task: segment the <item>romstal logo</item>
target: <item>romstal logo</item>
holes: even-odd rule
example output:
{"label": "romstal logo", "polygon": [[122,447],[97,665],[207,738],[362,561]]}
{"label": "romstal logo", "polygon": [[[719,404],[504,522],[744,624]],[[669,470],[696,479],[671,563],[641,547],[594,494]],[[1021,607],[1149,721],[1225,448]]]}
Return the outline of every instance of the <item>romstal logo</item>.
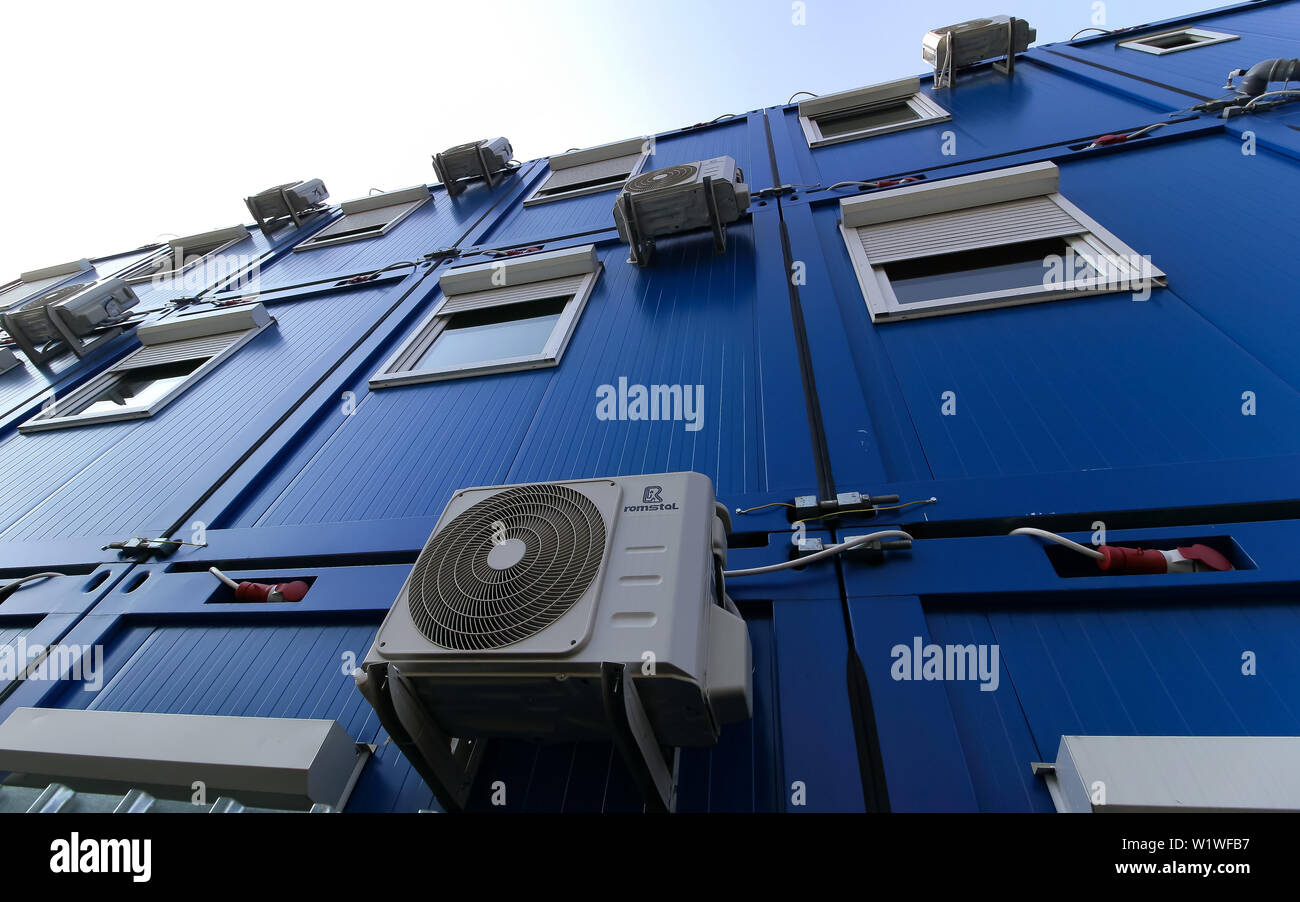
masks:
{"label": "romstal logo", "polygon": [[628,505],[623,508],[624,512],[645,512],[678,510],[676,502],[664,502],[663,497],[663,487],[659,485],[648,485],[643,490],[641,505]]}

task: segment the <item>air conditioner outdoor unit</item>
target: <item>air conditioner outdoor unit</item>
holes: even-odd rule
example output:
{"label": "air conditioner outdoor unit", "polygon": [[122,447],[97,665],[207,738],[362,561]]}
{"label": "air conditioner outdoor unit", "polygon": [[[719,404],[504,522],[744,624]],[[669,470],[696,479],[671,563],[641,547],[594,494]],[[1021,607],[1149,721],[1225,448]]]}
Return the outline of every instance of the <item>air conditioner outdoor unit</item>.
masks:
{"label": "air conditioner outdoor unit", "polygon": [[500,137],[458,145],[433,156],[433,163],[436,174],[451,196],[456,196],[466,188],[468,182],[481,179],[493,188],[497,182],[497,177],[509,171],[509,165],[513,157],[513,150],[508,140]]}
{"label": "air conditioner outdoor unit", "polygon": [[923,37],[923,60],[931,65],[935,72],[935,87],[951,86],[953,70],[991,59],[1000,59],[998,69],[1010,75],[1014,70],[1014,58],[1016,53],[1024,52],[1036,38],[1036,31],[1024,20],[1002,15],[998,15],[934,29]]}
{"label": "air conditioner outdoor unit", "polygon": [[39,364],[69,348],[79,357],[86,355],[93,346],[120,333],[120,329],[97,331],[106,325],[111,325],[139,302],[134,290],[122,279],[115,278],[89,284],[78,284],[62,287],[11,312],[4,314],[3,321],[5,329],[33,363]]}
{"label": "air conditioner outdoor unit", "polygon": [[725,251],[725,226],[739,219],[749,206],[750,196],[743,173],[732,157],[724,156],[708,160],[678,165],[643,173],[629,180],[619,193],[614,210],[614,216],[620,237],[631,246],[631,261],[643,265],[649,262],[654,238],[687,230],[708,227],[713,230],[716,251]]}
{"label": "air conditioner outdoor unit", "polygon": [[5,373],[19,365],[19,360],[12,350],[6,347],[0,347],[0,374]]}
{"label": "air conditioner outdoor unit", "polygon": [[463,806],[483,740],[497,738],[549,741],[613,739],[654,805],[672,808],[676,752],[666,758],[663,748],[713,746],[723,724],[750,717],[752,700],[751,652],[746,626],[723,589],[727,520],[707,477],[692,472],[460,490],[446,507],[355,678],[395,740],[449,809]]}
{"label": "air conditioner outdoor unit", "polygon": [[330,195],[323,182],[317,178],[305,181],[297,181],[273,187],[246,199],[248,209],[261,230],[268,235],[287,220],[291,220],[295,226],[300,226],[308,215],[320,209]]}

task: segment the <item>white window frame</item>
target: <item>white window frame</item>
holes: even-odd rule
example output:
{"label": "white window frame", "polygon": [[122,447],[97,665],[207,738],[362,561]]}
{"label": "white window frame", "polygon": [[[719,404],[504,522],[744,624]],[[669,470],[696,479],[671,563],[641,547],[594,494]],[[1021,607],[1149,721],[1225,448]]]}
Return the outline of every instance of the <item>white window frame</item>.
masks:
{"label": "white window frame", "polygon": [[[602,270],[593,244],[532,255],[509,262],[495,261],[449,270],[440,280],[443,296],[423,322],[368,382],[372,389],[558,366]],[[463,303],[473,304],[473,310],[554,298],[558,286],[569,286],[572,293],[542,350],[535,354],[486,360],[435,369],[408,369],[432,347],[454,315],[465,310]],[[509,298],[493,303],[493,294]],[[451,313],[443,312],[449,305],[459,307]]]}
{"label": "white window frame", "polygon": [[[433,198],[427,186],[420,185],[405,189],[379,194],[344,202],[339,206],[343,216],[333,220],[322,229],[297,244],[293,252],[302,252],[359,241],[367,241],[385,236]],[[349,216],[368,212],[389,207],[394,208],[394,215],[379,227],[365,234],[357,235],[339,234],[348,231],[347,224]]]}
{"label": "white window frame", "polygon": [[[653,151],[651,138],[641,137],[557,155],[548,158],[549,173],[533,190],[523,202],[524,207],[560,200],[621,189],[628,180],[640,174]],[[555,174],[569,169],[636,154],[640,154],[626,177],[620,182],[559,191],[555,193],[542,195],[548,183]]]}
{"label": "white window frame", "polygon": [[[1047,162],[910,186],[883,193],[842,201],[840,229],[873,324],[1125,291],[1134,291],[1163,284],[1165,274],[1153,266],[1139,270],[1128,263],[1138,256],[1130,247],[1056,191],[1060,176],[1056,166]],[[883,266],[869,259],[857,229],[872,225],[994,206],[1005,202],[1040,197],[1049,200],[1081,227],[1079,233],[1063,237],[1070,248],[1095,268],[1109,267],[1116,279],[1103,285],[1083,279],[1049,287],[1045,285],[953,296],[903,304],[898,301]],[[1008,245],[992,239],[987,246],[991,249]]]}
{"label": "white window frame", "polygon": [[[165,253],[141,262],[134,273],[124,279],[131,285],[141,284],[153,281],[180,277],[205,261],[227,251],[250,237],[248,229],[242,225],[170,240]],[[194,247],[210,249],[192,256],[187,256],[187,249]],[[162,263],[163,269],[152,269]],[[178,250],[182,259],[176,259]]]}
{"label": "white window frame", "polygon": [[[814,148],[920,127],[951,120],[951,115],[931,98],[921,92],[919,76],[820,97],[800,103],[798,109],[799,120],[809,147]],[[904,104],[917,114],[916,119],[830,136],[823,135],[818,120],[870,109]]]}
{"label": "white window frame", "polygon": [[[163,320],[154,325],[163,328],[154,336],[148,332],[149,326],[140,327],[140,336],[144,345],[107,370],[71,392],[19,426],[19,432],[29,433],[69,427],[139,419],[153,416],[275,322],[262,304],[248,304],[197,315],[187,321]],[[149,405],[93,414],[70,413],[109,387],[124,373],[166,363],[184,362],[189,360],[205,361],[179,384]],[[155,359],[161,354],[170,355],[163,362]]]}
{"label": "white window frame", "polygon": [[[1238,40],[1240,36],[1197,28],[1182,28],[1133,39],[1118,43],[1117,47],[1157,55],[1163,55],[1231,41]],[[1164,48],[1153,46],[1146,42],[1156,39],[1184,34],[1205,39],[1189,44],[1176,47]]]}

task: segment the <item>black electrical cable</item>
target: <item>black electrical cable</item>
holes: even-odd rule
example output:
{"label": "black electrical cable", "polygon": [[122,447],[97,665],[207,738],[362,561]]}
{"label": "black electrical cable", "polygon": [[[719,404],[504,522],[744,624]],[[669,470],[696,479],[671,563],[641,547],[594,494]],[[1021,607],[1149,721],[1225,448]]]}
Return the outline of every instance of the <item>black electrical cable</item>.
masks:
{"label": "black electrical cable", "polygon": [[40,579],[63,576],[68,575],[63,573],[47,571],[20,577],[0,587],[0,602],[4,601],[18,589],[30,582]]}

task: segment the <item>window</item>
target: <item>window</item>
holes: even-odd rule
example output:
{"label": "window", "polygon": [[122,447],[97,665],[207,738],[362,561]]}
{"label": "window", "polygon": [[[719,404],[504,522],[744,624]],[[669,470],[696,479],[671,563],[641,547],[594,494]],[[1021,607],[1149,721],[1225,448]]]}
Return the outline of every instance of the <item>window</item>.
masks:
{"label": "window", "polygon": [[1119,43],[1118,47],[1160,55],[1239,39],[1239,36],[1215,32],[1197,28],[1191,28],[1144,37]]}
{"label": "window", "polygon": [[22,433],[153,416],[273,322],[262,304],[247,304],[234,307],[175,316],[140,327],[136,332],[143,346],[99,376],[80,386],[19,427]]}
{"label": "window", "polygon": [[83,259],[76,261],[22,273],[16,281],[0,287],[0,311],[11,309],[20,303],[62,283],[75,276],[93,271],[94,267],[88,259]]}
{"label": "window", "polygon": [[166,253],[148,261],[127,278],[128,283],[136,284],[153,280],[176,277],[198,265],[206,258],[225,251],[249,237],[248,229],[242,225],[199,234],[169,241]]}
{"label": "window", "polygon": [[340,205],[342,216],[294,247],[296,252],[378,237],[386,234],[433,197],[426,186],[417,186],[407,189],[380,194],[345,202]]}
{"label": "window", "polygon": [[872,319],[877,322],[1060,299],[1088,294],[1143,290],[1159,283],[1164,275],[1058,193],[1059,172],[1053,163],[1041,163],[912,186],[841,201],[842,232]]}
{"label": "window", "polygon": [[549,157],[550,173],[523,203],[528,205],[606,191],[620,188],[632,176],[640,172],[649,153],[648,141],[642,137]]}
{"label": "window", "polygon": [[439,279],[443,297],[426,320],[369,382],[374,388],[554,366],[559,363],[601,269],[593,244],[581,247],[528,255],[509,262],[496,261],[451,269]]}
{"label": "window", "polygon": [[949,114],[921,92],[919,78],[915,77],[881,85],[811,99],[798,105],[799,119],[810,147],[818,147],[949,120]]}

